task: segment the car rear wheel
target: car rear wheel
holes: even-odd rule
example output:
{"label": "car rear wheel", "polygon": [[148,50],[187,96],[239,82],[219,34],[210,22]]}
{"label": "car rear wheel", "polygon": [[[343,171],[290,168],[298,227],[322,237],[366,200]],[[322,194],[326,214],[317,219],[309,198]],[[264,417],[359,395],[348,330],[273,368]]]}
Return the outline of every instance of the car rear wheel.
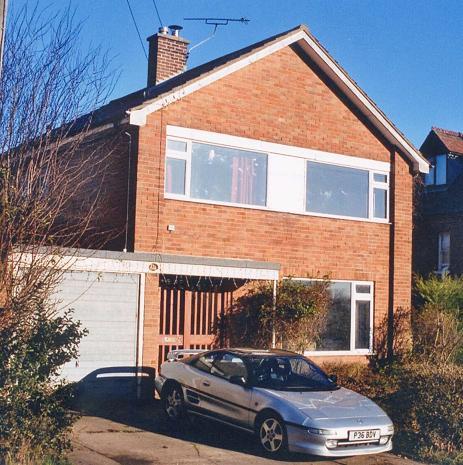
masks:
{"label": "car rear wheel", "polygon": [[185,414],[185,407],[182,389],[178,384],[172,384],[165,389],[162,394],[161,398],[164,411],[168,419],[176,421],[182,419]]}
{"label": "car rear wheel", "polygon": [[264,451],[269,454],[276,455],[280,454],[286,450],[287,442],[287,435],[285,426],[283,421],[279,415],[270,413],[262,417],[258,425],[257,433],[258,433],[259,444]]}

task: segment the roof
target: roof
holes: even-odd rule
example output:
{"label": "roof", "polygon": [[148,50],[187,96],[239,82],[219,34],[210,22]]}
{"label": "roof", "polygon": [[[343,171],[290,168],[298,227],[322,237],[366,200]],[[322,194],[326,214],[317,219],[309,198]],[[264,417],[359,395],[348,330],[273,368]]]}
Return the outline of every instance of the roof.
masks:
{"label": "roof", "polygon": [[450,153],[463,156],[463,133],[436,127],[432,127],[432,129],[446,149],[447,152]]}
{"label": "roof", "polygon": [[297,45],[338,87],[376,129],[413,164],[414,169],[425,173],[429,171],[429,163],[413,145],[393,124],[377,106],[336,61],[331,57],[327,51],[309,31],[305,25],[301,25],[186,71],[153,87],[145,88],[119,99],[113,101],[96,111],[92,115],[94,124],[101,124],[116,117],[122,117],[123,113],[127,113],[131,124],[142,126],[146,123],[147,115],[167,106],[184,97],[212,83],[289,45]]}

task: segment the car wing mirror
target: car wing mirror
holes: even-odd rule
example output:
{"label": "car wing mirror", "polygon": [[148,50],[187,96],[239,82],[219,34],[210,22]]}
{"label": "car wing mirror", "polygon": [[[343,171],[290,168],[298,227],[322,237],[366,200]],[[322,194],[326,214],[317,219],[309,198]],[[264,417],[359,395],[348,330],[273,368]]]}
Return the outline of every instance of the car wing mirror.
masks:
{"label": "car wing mirror", "polygon": [[229,382],[232,384],[233,384],[245,387],[247,383],[246,378],[242,376],[234,375],[229,378]]}
{"label": "car wing mirror", "polygon": [[336,384],[338,380],[338,378],[336,374],[332,374],[328,375],[328,377],[332,382]]}

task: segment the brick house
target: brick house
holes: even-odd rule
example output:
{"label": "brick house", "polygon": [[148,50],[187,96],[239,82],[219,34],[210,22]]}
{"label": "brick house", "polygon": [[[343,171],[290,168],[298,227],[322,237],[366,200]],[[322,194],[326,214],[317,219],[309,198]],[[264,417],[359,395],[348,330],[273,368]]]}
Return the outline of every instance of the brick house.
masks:
{"label": "brick house", "polygon": [[363,359],[374,351],[377,336],[386,330],[386,321],[398,307],[410,307],[411,285],[413,175],[429,171],[427,162],[303,25],[185,72],[188,41],[164,30],[151,37],[147,88],[109,103],[94,114],[95,131],[104,134],[120,133],[120,168],[107,183],[107,192],[118,200],[119,213],[114,213],[113,222],[126,232],[109,246],[116,252],[96,253],[91,260],[115,258],[133,262],[133,269],[144,275],[139,294],[137,364],[156,367],[171,347],[206,348],[214,341],[213,324],[230,303],[234,292],[249,280],[275,280],[290,277],[307,280],[329,274],[333,303],[321,343],[308,352],[313,358],[353,360]]}
{"label": "brick house", "polygon": [[414,235],[414,270],[422,274],[450,272],[459,275],[463,273],[463,189],[462,185],[463,167],[463,133],[439,128],[433,127],[422,144],[421,151],[431,164],[430,172],[423,178],[424,183],[417,200],[417,211]]}

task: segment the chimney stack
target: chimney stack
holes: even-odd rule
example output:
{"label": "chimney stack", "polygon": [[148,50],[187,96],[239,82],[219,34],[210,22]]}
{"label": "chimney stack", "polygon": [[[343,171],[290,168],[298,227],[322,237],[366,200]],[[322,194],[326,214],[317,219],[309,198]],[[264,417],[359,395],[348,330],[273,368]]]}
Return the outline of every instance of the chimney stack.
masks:
{"label": "chimney stack", "polygon": [[188,47],[189,41],[179,36],[179,32],[182,30],[182,26],[172,25],[168,27],[160,27],[158,33],[152,36],[148,37],[149,47],[148,72],[147,87],[156,85],[185,71],[188,53]]}

